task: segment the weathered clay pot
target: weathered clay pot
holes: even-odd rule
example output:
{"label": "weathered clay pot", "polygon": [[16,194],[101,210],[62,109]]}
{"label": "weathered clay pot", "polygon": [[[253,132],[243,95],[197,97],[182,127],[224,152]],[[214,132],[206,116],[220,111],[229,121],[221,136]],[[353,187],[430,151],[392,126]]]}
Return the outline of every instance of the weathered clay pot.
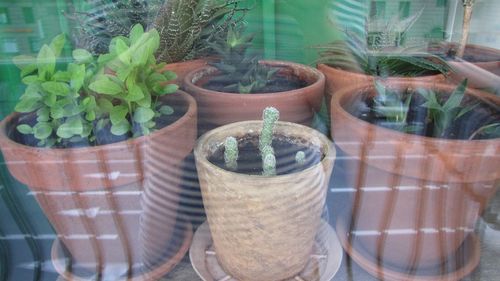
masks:
{"label": "weathered clay pot", "polygon": [[[165,253],[176,224],[179,178],[182,160],[192,151],[196,136],[196,103],[192,97],[180,91],[175,94],[165,96],[166,101],[175,108],[184,108],[187,112],[175,122],[149,135],[112,144],[91,147],[63,149],[36,148],[17,143],[11,140],[8,135],[10,131],[15,129],[17,114],[11,114],[0,123],[0,145],[10,173],[18,180],[27,185],[36,195],[37,200],[75,261],[85,267],[95,267],[97,271],[101,271],[108,265],[123,265],[127,268]],[[156,228],[147,222],[154,215],[156,224],[161,224],[162,228]],[[163,239],[150,239],[153,235]]]}
{"label": "weathered clay pot", "polygon": [[261,131],[262,121],[245,121],[222,126],[207,133],[198,140],[195,150],[196,161],[204,203],[218,261],[227,274],[240,281],[281,280],[294,276],[304,268],[311,252],[314,239],[319,223],[335,155],[335,151],[329,140],[323,135],[309,127],[287,122],[277,122],[274,135],[281,135],[291,139],[301,140],[303,144],[317,146],[323,155],[320,162],[304,170],[284,175],[272,176],[251,175],[227,171],[211,163],[208,159],[223,143],[227,136],[241,137],[247,135],[254,135]]}
{"label": "weathered clay pot", "polygon": [[[374,85],[369,83],[342,89],[335,93],[331,103],[332,135],[336,144],[351,158],[348,179],[356,190],[354,198],[352,218],[343,229],[350,229],[344,236],[349,237],[348,245],[344,244],[347,251],[352,247],[368,252],[375,265],[390,266],[403,270],[421,269],[439,265],[461,245],[469,233],[473,231],[476,220],[493,194],[500,178],[500,139],[466,141],[431,138],[408,134],[376,126],[355,117],[346,110],[362,93],[375,94]],[[443,84],[392,82],[387,84],[390,88],[422,87],[450,93],[455,86]],[[473,90],[468,90],[466,95],[472,95],[500,106],[500,98]]]}
{"label": "weathered clay pot", "polygon": [[203,84],[207,82],[213,74],[217,72],[216,68],[212,67],[205,67],[194,71],[188,74],[185,78],[184,85],[186,91],[194,96],[199,106],[199,127],[201,132],[205,132],[215,127],[235,122],[250,120],[257,120],[261,118],[262,111],[265,107],[272,106],[276,108],[280,111],[280,120],[303,124],[310,125],[315,112],[319,111],[322,100],[325,80],[324,75],[315,69],[304,65],[289,62],[275,61],[261,61],[261,63],[281,68],[279,74],[294,76],[307,83],[306,87],[294,90],[276,93],[254,94],[241,94],[227,93],[208,90],[203,88]]}
{"label": "weathered clay pot", "polygon": [[[325,88],[325,101],[327,106],[328,112],[330,112],[330,108],[332,96],[339,91],[352,86],[367,83],[372,83],[376,80],[374,76],[342,70],[342,69],[332,67],[325,64],[318,64],[317,68],[324,74],[326,79]],[[401,81],[409,83],[426,82],[432,82],[436,83],[445,81],[445,76],[441,74],[434,75],[417,77],[389,77],[384,81],[392,82]]]}

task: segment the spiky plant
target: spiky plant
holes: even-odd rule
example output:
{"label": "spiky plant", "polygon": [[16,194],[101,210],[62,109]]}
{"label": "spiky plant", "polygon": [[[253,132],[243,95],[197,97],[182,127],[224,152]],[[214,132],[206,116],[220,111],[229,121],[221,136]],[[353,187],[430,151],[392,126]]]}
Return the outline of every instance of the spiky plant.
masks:
{"label": "spiky plant", "polygon": [[156,55],[157,59],[168,63],[181,61],[206,55],[209,51],[207,42],[211,41],[214,34],[227,33],[229,24],[240,21],[246,9],[241,8],[239,4],[242,0],[86,0],[85,5],[85,11],[74,11],[67,16],[74,21],[75,29],[73,40],[76,46],[87,49],[94,54],[101,54],[107,52],[111,38],[122,35],[127,35],[134,24],[141,24],[149,29],[156,28],[160,35],[160,48]]}
{"label": "spiky plant", "polygon": [[215,35],[226,34],[230,25],[242,20],[242,16],[239,12],[243,12],[247,9],[239,7],[242,0],[169,0],[160,8],[155,18],[153,25],[160,33],[161,40],[160,47],[157,57],[162,61],[171,62],[176,62],[201,56],[207,54],[210,49],[207,43],[212,41]]}
{"label": "spiky plant", "polygon": [[440,72],[444,74],[449,71],[448,65],[439,57],[427,54],[411,51],[416,46],[404,46],[405,38],[409,30],[421,15],[423,10],[400,22],[394,18],[384,24],[383,31],[369,35],[370,26],[374,22],[368,22],[362,32],[358,27],[355,32],[345,29],[345,40],[337,41],[328,44],[314,47],[318,49],[320,57],[318,62],[349,71],[382,77],[395,76],[405,76],[410,77],[423,75],[434,72]]}

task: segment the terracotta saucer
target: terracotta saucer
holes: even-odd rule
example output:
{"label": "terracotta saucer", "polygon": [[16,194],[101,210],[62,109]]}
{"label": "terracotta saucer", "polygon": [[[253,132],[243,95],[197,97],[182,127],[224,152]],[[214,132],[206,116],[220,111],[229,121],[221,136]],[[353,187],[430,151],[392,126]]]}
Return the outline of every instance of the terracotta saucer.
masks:
{"label": "terracotta saucer", "polygon": [[[328,281],[336,274],[340,267],[342,259],[343,251],[340,243],[335,232],[327,222],[322,221],[320,228],[316,237],[316,242],[313,249],[313,253],[310,257],[310,259],[303,271],[298,275],[291,279],[283,280],[284,281]],[[190,249],[189,256],[194,269],[203,281],[238,281],[226,274],[218,263],[215,252],[213,250],[211,237],[209,227],[207,221],[196,230]]]}
{"label": "terracotta saucer", "polygon": [[[156,280],[162,277],[172,270],[182,259],[188,250],[193,237],[193,232],[191,223],[185,221],[182,235],[177,235],[178,237],[171,242],[171,245],[181,245],[176,248],[176,252],[171,258],[167,259],[157,266],[152,270],[146,269],[143,264],[137,264],[132,267],[133,272],[139,272],[129,277],[124,274],[118,274],[111,276],[111,274],[102,274],[99,280],[116,280],[139,281],[145,281]],[[73,269],[72,271],[67,270],[69,267],[71,258],[59,240],[57,238],[52,245],[51,254],[53,266],[63,279],[63,280],[80,281],[85,281],[96,280],[96,274],[84,269],[78,268],[78,264],[71,265]]]}
{"label": "terracotta saucer", "polygon": [[[349,243],[347,237],[347,232],[343,226],[342,221],[338,219],[336,228],[341,244],[348,254],[356,263],[373,276],[380,279],[388,281],[399,281],[403,280],[422,281],[452,281],[459,280],[468,275],[476,268],[479,263],[480,257],[480,243],[478,238],[473,232],[469,235],[454,255],[450,257],[443,266],[436,266],[435,268],[419,269],[413,274],[401,271],[394,267],[384,266],[378,266],[376,258],[369,254],[360,247],[352,247]],[[442,268],[449,271],[441,273]],[[465,261],[463,257],[468,257]]]}

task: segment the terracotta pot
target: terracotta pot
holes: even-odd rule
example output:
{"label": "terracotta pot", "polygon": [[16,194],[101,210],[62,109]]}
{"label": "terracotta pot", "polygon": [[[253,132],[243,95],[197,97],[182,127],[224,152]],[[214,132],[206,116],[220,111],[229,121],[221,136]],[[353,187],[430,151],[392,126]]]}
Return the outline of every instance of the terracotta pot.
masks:
{"label": "terracotta pot", "polygon": [[199,106],[199,124],[201,132],[205,132],[215,127],[239,121],[254,120],[261,119],[262,111],[265,107],[272,106],[277,108],[280,112],[280,120],[298,123],[306,125],[310,125],[315,112],[319,111],[321,105],[324,88],[324,77],[322,73],[310,67],[303,65],[289,62],[275,61],[262,61],[260,63],[281,68],[280,74],[290,76],[294,76],[308,83],[306,87],[294,90],[276,93],[254,94],[237,94],[220,92],[204,89],[203,86],[217,70],[212,67],[205,67],[194,71],[188,74],[185,79],[185,90],[194,96]]}
{"label": "terracotta pot", "polygon": [[[183,160],[192,150],[196,136],[196,104],[193,98],[183,92],[165,96],[166,101],[175,108],[185,107],[186,112],[182,117],[170,125],[154,132],[150,135],[111,144],[92,147],[61,149],[38,148],[22,145],[11,140],[8,135],[11,130],[15,130],[15,121],[18,115],[11,114],[0,123],[0,145],[10,173],[18,180],[27,185],[36,194],[37,200],[76,262],[84,266],[93,267],[100,271],[110,264],[123,264],[126,268],[149,259],[160,251],[165,251],[175,228],[179,193],[178,186],[181,165]],[[158,220],[155,224],[163,224],[160,229],[150,226],[147,221],[154,215]],[[161,235],[163,239],[149,239],[152,233]],[[147,250],[156,247],[154,252]]]}
{"label": "terracotta pot", "polygon": [[[329,113],[330,111],[331,100],[335,93],[351,86],[366,83],[373,83],[375,79],[374,76],[347,71],[324,64],[320,64],[316,67],[326,76],[325,93],[325,100],[327,107]],[[438,83],[446,80],[445,76],[441,74],[434,75],[417,77],[390,77],[384,80],[385,81],[392,82],[401,81],[409,83],[428,82]]]}
{"label": "terracotta pot", "polygon": [[[371,256],[371,260],[379,261],[381,266],[393,266],[401,270],[421,269],[439,265],[457,250],[469,233],[473,231],[476,220],[493,194],[500,178],[500,139],[470,141],[438,139],[407,134],[374,125],[356,118],[345,110],[363,93],[375,94],[374,84],[368,83],[343,89],[335,93],[331,103],[332,135],[335,142],[351,159],[347,177],[356,190],[354,198],[352,220],[345,225],[348,230],[349,247],[366,250]],[[387,84],[390,88],[422,87],[450,93],[455,86],[444,84],[392,82]],[[473,90],[466,93],[500,106],[500,98]]]}
{"label": "terracotta pot", "polygon": [[307,169],[289,174],[274,176],[249,175],[227,171],[211,163],[208,159],[221,145],[227,136],[239,137],[258,133],[262,126],[262,121],[246,121],[231,124],[214,129],[200,138],[195,149],[195,154],[203,200],[216,253],[217,259],[227,274],[238,280],[244,281],[253,280],[282,280],[294,276],[303,269],[312,250],[313,241],[318,228],[335,155],[335,151],[329,140],[318,132],[308,127],[288,122],[277,122],[275,134],[302,141],[306,145],[312,145],[318,147],[323,155],[320,162]]}
{"label": "terracotta pot", "polygon": [[174,63],[170,63],[165,66],[162,70],[163,71],[167,70],[175,72],[177,75],[177,79],[174,80],[176,81],[171,82],[179,85],[179,87],[183,88],[184,79],[187,74],[196,69],[203,67],[207,65],[210,59],[194,59],[196,60],[192,60]]}
{"label": "terracotta pot", "polygon": [[[451,81],[456,84],[466,78],[469,80],[468,86],[477,89],[485,89],[500,93],[500,50],[483,46],[468,44],[465,49],[463,59],[451,59],[448,62],[451,67],[452,71],[450,74]],[[456,43],[449,43],[438,46],[433,46],[429,47],[429,52],[437,54],[445,54],[456,53],[458,46]]]}

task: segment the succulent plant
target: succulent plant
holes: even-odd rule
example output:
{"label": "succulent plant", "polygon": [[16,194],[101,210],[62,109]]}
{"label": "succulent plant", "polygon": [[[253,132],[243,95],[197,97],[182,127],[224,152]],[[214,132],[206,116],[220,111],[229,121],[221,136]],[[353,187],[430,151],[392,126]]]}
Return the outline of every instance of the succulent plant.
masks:
{"label": "succulent plant", "polygon": [[437,56],[412,50],[417,48],[404,45],[405,38],[408,31],[422,14],[423,10],[420,11],[406,19],[401,21],[393,19],[386,23],[383,29],[385,31],[373,34],[369,32],[369,25],[374,23],[367,23],[363,29],[358,28],[354,31],[348,29],[344,30],[345,36],[345,40],[340,40],[327,44],[314,47],[319,50],[319,56],[318,63],[324,63],[328,65],[349,71],[382,77],[397,76],[404,76],[411,77],[425,75],[431,73],[440,73],[447,74],[450,68],[447,63]]}
{"label": "succulent plant", "polygon": [[209,45],[220,57],[219,61],[209,63],[221,72],[210,79],[211,82],[216,82],[224,84],[224,91],[236,93],[248,93],[257,92],[267,86],[275,74],[278,70],[278,68],[267,66],[259,63],[259,56],[250,54],[248,50],[252,45],[253,34],[243,34],[242,27],[233,27],[231,26],[228,31],[225,40],[218,40]]}

